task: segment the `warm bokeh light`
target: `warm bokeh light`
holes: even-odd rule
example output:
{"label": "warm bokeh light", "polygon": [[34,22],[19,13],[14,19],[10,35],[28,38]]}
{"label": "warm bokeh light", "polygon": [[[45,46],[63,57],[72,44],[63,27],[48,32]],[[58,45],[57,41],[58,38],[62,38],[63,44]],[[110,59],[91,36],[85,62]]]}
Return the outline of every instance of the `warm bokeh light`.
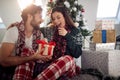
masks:
{"label": "warm bokeh light", "polygon": [[19,5],[22,11],[25,7],[26,7],[34,2],[34,0],[18,0]]}
{"label": "warm bokeh light", "polygon": [[44,21],[41,25],[41,26],[45,26],[46,22],[45,21],[47,9],[47,4],[48,0],[18,0],[19,5],[21,9],[22,10],[28,6],[28,5],[33,4],[38,5],[36,6],[41,6],[43,10],[42,11],[42,17],[44,20]]}
{"label": "warm bokeh light", "polygon": [[119,2],[119,0],[99,0],[98,7],[97,18],[109,18],[114,17],[112,18],[116,17],[118,11],[119,5],[120,0]]}
{"label": "warm bokeh light", "polygon": [[2,23],[3,22],[0,16],[0,23]]}

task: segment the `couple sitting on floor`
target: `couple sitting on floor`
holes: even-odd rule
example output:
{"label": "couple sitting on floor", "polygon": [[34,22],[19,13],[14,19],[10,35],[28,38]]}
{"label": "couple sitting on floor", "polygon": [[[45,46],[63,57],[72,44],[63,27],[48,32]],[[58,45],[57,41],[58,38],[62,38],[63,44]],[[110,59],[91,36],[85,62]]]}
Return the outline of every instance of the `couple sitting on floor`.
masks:
{"label": "couple sitting on floor", "polygon": [[[77,38],[80,34],[79,30],[75,27],[74,23],[66,11],[64,7],[57,7],[53,8],[51,15],[51,19],[53,23],[55,26],[55,30],[52,41],[53,41],[57,44],[56,45],[54,49],[53,56],[45,56],[38,54],[40,53],[45,49],[41,50],[38,51],[38,45],[36,42],[36,40],[40,40],[44,39],[44,35],[41,32],[39,28],[39,23],[40,25],[43,20],[42,19],[42,8],[33,4],[23,9],[21,17],[22,17],[22,21],[13,25],[10,26],[6,33],[2,42],[2,45],[0,51],[0,79],[7,80],[51,80],[55,80],[64,75],[64,74],[69,77],[76,75],[76,65],[73,58],[77,58],[82,54],[81,45],[78,39]],[[37,63],[37,59],[38,60],[44,61],[41,63]],[[25,50],[26,48],[27,50],[27,51]]]}

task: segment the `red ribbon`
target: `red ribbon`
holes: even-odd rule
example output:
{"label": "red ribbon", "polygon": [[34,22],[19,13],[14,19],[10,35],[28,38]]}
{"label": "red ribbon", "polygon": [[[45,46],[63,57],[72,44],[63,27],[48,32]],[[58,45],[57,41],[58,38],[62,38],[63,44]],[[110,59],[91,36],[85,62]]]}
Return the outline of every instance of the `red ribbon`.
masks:
{"label": "red ribbon", "polygon": [[[44,40],[37,40],[37,42],[36,40],[37,44],[41,44],[41,47],[44,48],[45,46],[43,45],[49,45],[48,48],[48,55],[51,55],[53,53],[50,51],[53,51],[53,46],[57,45],[56,44],[55,42],[51,41],[49,43]],[[43,55],[43,52],[40,53]]]}
{"label": "red ribbon", "polygon": [[50,41],[48,44],[45,40],[37,40],[37,42],[36,40],[37,44],[43,44],[44,45],[45,44],[53,46],[57,45],[56,44],[54,41]]}
{"label": "red ribbon", "polygon": [[44,40],[36,40],[37,44],[46,44],[48,43]]}
{"label": "red ribbon", "polygon": [[53,46],[49,46],[48,51],[48,55],[49,55],[53,54],[51,52],[53,48],[51,47]]}

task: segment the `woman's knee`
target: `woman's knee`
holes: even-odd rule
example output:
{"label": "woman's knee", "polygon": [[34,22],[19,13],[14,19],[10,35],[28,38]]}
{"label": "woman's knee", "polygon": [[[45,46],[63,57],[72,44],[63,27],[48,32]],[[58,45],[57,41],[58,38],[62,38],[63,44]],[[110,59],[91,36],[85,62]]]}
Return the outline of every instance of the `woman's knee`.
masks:
{"label": "woman's knee", "polygon": [[70,55],[67,55],[63,56],[64,58],[69,60],[72,61],[70,60],[74,61],[73,57],[69,56]]}
{"label": "woman's knee", "polygon": [[61,57],[57,60],[62,61],[64,61],[64,63],[69,64],[75,64],[73,57],[69,56],[70,55],[66,55]]}

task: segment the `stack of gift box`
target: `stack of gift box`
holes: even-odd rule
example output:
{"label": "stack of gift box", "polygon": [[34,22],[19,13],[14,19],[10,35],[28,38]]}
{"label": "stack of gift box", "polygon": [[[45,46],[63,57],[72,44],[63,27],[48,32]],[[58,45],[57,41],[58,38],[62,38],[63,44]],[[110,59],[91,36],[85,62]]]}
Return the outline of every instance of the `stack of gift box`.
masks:
{"label": "stack of gift box", "polygon": [[111,50],[112,48],[112,51],[115,47],[116,37],[116,33],[114,28],[114,24],[115,24],[114,20],[98,20],[96,21],[95,30],[93,32],[93,43],[94,44],[90,45],[90,48],[97,50]]}
{"label": "stack of gift box", "polygon": [[[120,56],[120,50],[113,50],[115,49],[116,37],[116,33],[114,27],[114,21],[112,20],[98,20],[100,21],[96,21],[96,26],[94,31],[93,32],[93,41],[90,45],[90,49],[93,49],[89,51],[82,55],[82,60],[84,63],[82,67],[85,68],[94,68],[102,72],[104,74],[102,75],[107,75],[116,77],[120,76],[120,66],[119,62]],[[92,51],[95,50],[97,51]],[[92,54],[87,54],[90,53]],[[108,80],[110,80],[109,78]]]}

